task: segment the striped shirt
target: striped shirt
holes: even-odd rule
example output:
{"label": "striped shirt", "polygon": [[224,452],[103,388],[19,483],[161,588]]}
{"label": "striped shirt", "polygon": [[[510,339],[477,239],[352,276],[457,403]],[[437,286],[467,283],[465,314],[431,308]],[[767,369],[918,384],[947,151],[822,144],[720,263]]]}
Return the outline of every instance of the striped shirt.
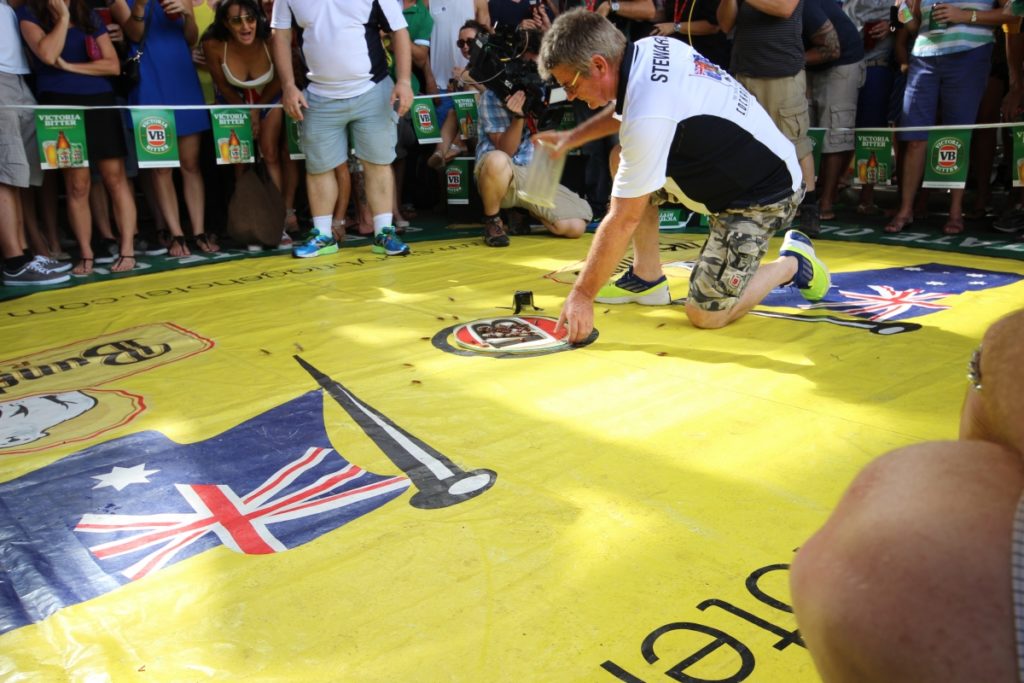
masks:
{"label": "striped shirt", "polygon": [[923,0],[921,7],[921,28],[912,49],[912,55],[919,57],[931,57],[968,51],[994,42],[993,27],[979,24],[961,23],[950,23],[937,28],[931,20],[931,9],[937,4],[951,5],[967,11],[976,10],[980,12],[992,9],[992,4],[976,0]]}

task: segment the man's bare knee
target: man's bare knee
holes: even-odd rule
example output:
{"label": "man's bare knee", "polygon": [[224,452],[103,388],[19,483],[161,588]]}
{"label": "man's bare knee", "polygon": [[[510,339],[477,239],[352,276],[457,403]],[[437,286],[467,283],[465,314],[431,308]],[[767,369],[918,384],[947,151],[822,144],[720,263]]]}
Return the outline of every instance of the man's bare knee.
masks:
{"label": "man's bare knee", "polygon": [[685,312],[691,324],[698,329],[719,329],[725,326],[729,323],[729,316],[728,311],[706,311],[688,302],[685,308]]}

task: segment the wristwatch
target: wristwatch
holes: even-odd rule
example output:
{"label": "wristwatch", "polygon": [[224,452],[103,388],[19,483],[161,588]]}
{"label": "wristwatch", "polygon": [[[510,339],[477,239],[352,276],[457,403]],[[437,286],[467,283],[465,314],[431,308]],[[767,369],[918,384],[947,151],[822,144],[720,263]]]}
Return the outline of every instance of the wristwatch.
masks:
{"label": "wristwatch", "polygon": [[973,24],[977,23],[977,10],[972,10],[971,13],[970,19],[970,23]]}
{"label": "wristwatch", "polygon": [[621,3],[616,0],[612,0],[610,3],[610,8],[612,13],[618,13],[620,8],[620,4]]}
{"label": "wristwatch", "polygon": [[682,23],[678,22],[674,24],[674,32],[677,33],[682,33]]}

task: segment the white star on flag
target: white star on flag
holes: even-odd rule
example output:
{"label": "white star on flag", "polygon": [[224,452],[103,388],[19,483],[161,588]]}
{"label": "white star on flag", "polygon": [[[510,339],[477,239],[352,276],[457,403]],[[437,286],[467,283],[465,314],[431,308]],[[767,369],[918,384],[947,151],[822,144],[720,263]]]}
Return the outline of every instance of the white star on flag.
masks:
{"label": "white star on flag", "polygon": [[92,488],[97,489],[105,487],[114,487],[117,491],[121,491],[130,484],[139,483],[150,483],[148,477],[160,471],[161,470],[146,470],[144,463],[129,468],[114,466],[110,473],[91,477],[101,482]]}

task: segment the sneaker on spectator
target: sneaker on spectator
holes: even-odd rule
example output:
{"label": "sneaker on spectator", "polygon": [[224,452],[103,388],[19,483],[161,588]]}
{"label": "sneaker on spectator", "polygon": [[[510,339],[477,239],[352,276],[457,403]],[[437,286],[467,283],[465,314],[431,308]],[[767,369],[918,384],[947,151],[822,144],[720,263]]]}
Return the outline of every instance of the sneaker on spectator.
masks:
{"label": "sneaker on spectator", "polygon": [[284,249],[291,248],[294,244],[293,238],[289,235],[287,231],[283,231],[281,239],[278,245],[278,249]]}
{"label": "sneaker on spectator", "polygon": [[154,256],[159,255],[163,255],[167,253],[167,248],[157,243],[151,244],[146,240],[138,236],[136,236],[133,242],[134,249],[134,253]]}
{"label": "sneaker on spectator", "polygon": [[70,275],[65,272],[59,273],[45,267],[39,259],[34,259],[16,271],[10,271],[5,267],[2,272],[3,285],[10,286],[52,285],[70,281]]}
{"label": "sneaker on spectator", "polygon": [[816,255],[811,240],[803,232],[796,230],[790,230],[785,233],[779,256],[792,256],[798,260],[798,268],[793,280],[790,284],[796,285],[803,297],[811,302],[821,300],[827,293],[831,286],[830,274],[826,266]]}
{"label": "sneaker on spectator", "polygon": [[486,246],[493,247],[507,247],[510,243],[510,239],[506,231],[505,225],[499,216],[494,216],[489,218],[485,218],[483,239]]}
{"label": "sneaker on spectator", "polygon": [[374,253],[392,256],[400,255],[404,256],[410,254],[410,248],[398,237],[393,227],[384,227],[380,233],[374,236],[374,240],[371,250]]}
{"label": "sneaker on spectator", "polygon": [[294,246],[292,250],[293,256],[301,258],[308,258],[332,254],[338,252],[338,243],[330,236],[321,235],[318,231],[313,231],[308,240],[301,244]]}
{"label": "sneaker on spectator", "polygon": [[73,266],[70,262],[62,262],[46,256],[40,255],[36,255],[33,260],[40,262],[43,266],[45,268],[55,273],[65,273],[71,270]]}
{"label": "sneaker on spectator", "polygon": [[100,240],[99,244],[94,250],[94,262],[97,264],[105,264],[112,263],[116,259],[120,252],[119,246],[116,240],[104,238]]}
{"label": "sneaker on spectator", "polygon": [[820,235],[820,214],[818,202],[801,204],[799,208],[800,226],[801,230],[806,236],[817,237]]}
{"label": "sneaker on spectator", "polygon": [[635,303],[643,305],[667,305],[672,301],[666,277],[662,275],[658,280],[652,282],[644,280],[635,275],[631,267],[615,281],[605,284],[599,291],[595,300],[599,303],[612,304]]}

